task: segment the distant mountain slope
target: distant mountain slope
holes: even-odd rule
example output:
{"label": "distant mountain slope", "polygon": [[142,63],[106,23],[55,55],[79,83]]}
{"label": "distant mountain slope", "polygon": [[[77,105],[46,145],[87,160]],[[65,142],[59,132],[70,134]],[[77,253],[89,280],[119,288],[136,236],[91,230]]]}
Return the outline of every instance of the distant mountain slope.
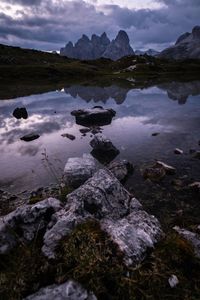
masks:
{"label": "distant mountain slope", "polygon": [[137,50],[135,52],[136,55],[142,55],[146,54],[150,56],[157,56],[160,52],[157,51],[153,49],[149,49],[145,51]]}
{"label": "distant mountain slope", "polygon": [[61,57],[60,55],[36,50],[29,49],[25,49],[18,47],[9,46],[1,44],[0,45],[0,65],[14,65],[21,64],[19,65],[34,64],[39,64],[56,63],[66,62],[68,58]]}
{"label": "distant mountain slope", "polygon": [[185,59],[200,59],[200,26],[195,26],[192,31],[191,33],[185,33],[178,38],[174,46],[168,48],[161,52],[159,56],[163,58],[170,59],[178,59],[176,60]]}
{"label": "distant mountain slope", "polygon": [[74,58],[84,60],[93,60],[97,59],[101,57],[109,58],[113,60],[116,60],[124,56],[134,55],[134,52],[130,45],[128,36],[126,32],[121,30],[113,41],[110,41],[105,32],[100,36],[93,34],[91,40],[84,34],[74,45],[70,42],[63,48],[60,49],[61,56],[66,56],[70,58]]}

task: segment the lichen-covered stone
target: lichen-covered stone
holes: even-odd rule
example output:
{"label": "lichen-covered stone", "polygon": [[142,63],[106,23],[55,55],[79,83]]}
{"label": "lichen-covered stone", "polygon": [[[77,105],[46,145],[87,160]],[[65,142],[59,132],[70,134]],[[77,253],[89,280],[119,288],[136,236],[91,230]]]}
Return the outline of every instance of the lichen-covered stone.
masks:
{"label": "lichen-covered stone", "polygon": [[101,169],[83,185],[67,196],[67,203],[64,209],[60,211],[53,216],[53,223],[48,227],[51,227],[46,233],[44,237],[44,243],[43,250],[44,254],[50,258],[54,258],[56,248],[60,240],[71,232],[76,225],[81,223],[88,218],[92,218],[101,219],[108,216],[113,219],[119,219],[129,212],[130,193],[122,186],[118,180],[109,170]]}
{"label": "lichen-covered stone", "polygon": [[108,168],[115,176],[119,181],[122,181],[127,178],[127,177],[133,170],[133,165],[129,162],[126,160],[122,160],[118,161],[114,161],[112,162],[107,166]]}
{"label": "lichen-covered stone", "polygon": [[138,207],[138,209],[134,211],[127,216],[119,220],[105,219],[101,221],[101,225],[102,229],[108,233],[113,241],[118,245],[120,249],[124,254],[124,260],[127,265],[135,265],[142,261],[145,255],[148,248],[153,248],[155,243],[159,241],[162,235],[162,231],[158,220],[154,216],[150,215],[146,212]]}
{"label": "lichen-covered stone", "polygon": [[51,219],[51,216],[57,211],[61,209],[61,204],[59,200],[52,198],[50,198],[33,205],[24,205],[18,208],[14,211],[5,216],[0,218],[0,254],[6,254],[14,247],[20,242],[28,242],[32,241],[37,233],[41,230],[45,230],[47,226]]}
{"label": "lichen-covered stone", "polygon": [[92,177],[95,172],[97,171],[97,167],[94,158],[90,155],[88,155],[84,154],[83,157],[77,157],[69,158],[65,166],[64,171],[64,180],[65,184],[73,187],[76,188],[78,187],[91,177]]}
{"label": "lichen-covered stone", "polygon": [[78,283],[74,281],[71,280],[59,285],[56,285],[56,284],[42,288],[37,292],[23,299],[26,300],[97,300],[97,299],[93,293],[88,291],[85,289]]}

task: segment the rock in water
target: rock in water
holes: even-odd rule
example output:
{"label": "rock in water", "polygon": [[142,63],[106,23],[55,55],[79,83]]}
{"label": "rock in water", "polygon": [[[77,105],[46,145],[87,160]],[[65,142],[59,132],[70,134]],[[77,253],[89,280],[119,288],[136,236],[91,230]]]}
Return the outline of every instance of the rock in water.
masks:
{"label": "rock in water", "polygon": [[61,210],[53,215],[52,223],[44,237],[43,253],[49,258],[56,258],[56,249],[60,241],[72,231],[76,225],[82,223],[88,219],[94,219],[99,220],[103,231],[104,229],[118,245],[123,252],[125,257],[125,262],[135,264],[144,258],[147,248],[152,248],[154,243],[161,238],[162,233],[160,225],[156,218],[147,214],[142,208],[141,204],[135,199],[131,199],[129,192],[125,189],[114,175],[108,169],[101,169],[83,185],[67,196],[67,205]]}
{"label": "rock in water", "polygon": [[26,119],[28,118],[28,114],[26,108],[24,107],[20,107],[22,108],[16,108],[13,112],[13,116],[18,119],[22,119],[20,118]]}
{"label": "rock in water", "polygon": [[90,155],[88,155],[84,154],[83,157],[77,157],[69,158],[65,166],[64,171],[64,180],[65,184],[73,187],[76,188],[78,187],[91,177],[93,176],[93,175],[97,170],[96,164],[94,158]]}
{"label": "rock in water", "polygon": [[73,139],[74,141],[76,137],[74,135],[66,133],[60,135],[63,137],[65,137],[73,141]]}
{"label": "rock in water", "polygon": [[179,60],[184,59],[200,59],[200,26],[195,26],[192,31],[192,33],[186,33],[180,36],[177,41],[175,45],[162,51],[158,56],[163,58],[170,59],[175,59]]}
{"label": "rock in water", "polygon": [[116,113],[114,110],[110,109],[104,109],[100,106],[96,106],[91,109],[81,110],[75,110],[71,112],[72,115],[76,117],[76,122],[79,126],[80,125],[88,127],[95,126],[100,126],[107,125],[111,124],[112,120]]}
{"label": "rock in water", "polygon": [[98,161],[102,163],[102,164],[109,163],[120,153],[118,149],[113,145],[111,141],[104,136],[102,135],[97,135],[91,140],[90,144],[93,149],[91,153],[93,157],[95,157]]}
{"label": "rock in water", "polygon": [[31,133],[32,134],[28,134],[20,138],[22,140],[28,142],[32,141],[39,138],[41,136],[39,134]]}
{"label": "rock in water", "polygon": [[0,218],[0,254],[6,254],[20,242],[29,242],[33,240],[38,232],[45,229],[50,221],[53,214],[61,208],[61,204],[59,200],[52,198],[50,198],[37,203],[33,205],[25,205],[18,208],[16,210],[5,216]]}
{"label": "rock in water", "polygon": [[59,285],[56,285],[56,284],[42,288],[37,292],[23,299],[26,300],[97,300],[97,299],[93,293],[86,290],[78,283],[74,281],[71,280]]}
{"label": "rock in water", "polygon": [[105,52],[103,53],[103,57],[112,59],[113,60],[117,60],[121,58],[122,57],[130,55],[134,55],[134,52],[130,45],[129,40],[129,38],[126,32],[121,30],[120,30],[116,38],[116,39],[113,40],[107,48]]}
{"label": "rock in water", "polygon": [[179,282],[179,281],[176,275],[171,275],[169,279],[168,280],[170,287],[173,288],[177,286]]}
{"label": "rock in water", "polygon": [[122,160],[120,161],[114,161],[112,162],[107,166],[108,168],[115,176],[119,181],[122,181],[126,179],[131,172],[132,174],[133,169],[133,165],[129,162],[126,160]]}

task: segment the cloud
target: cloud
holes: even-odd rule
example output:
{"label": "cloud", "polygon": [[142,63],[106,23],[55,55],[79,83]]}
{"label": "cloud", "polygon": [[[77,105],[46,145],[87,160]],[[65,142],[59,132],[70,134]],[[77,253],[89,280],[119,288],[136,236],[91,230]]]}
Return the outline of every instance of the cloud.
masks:
{"label": "cloud", "polygon": [[[57,50],[70,40],[75,41],[84,33],[90,35],[93,33],[101,34],[105,30],[112,39],[119,29],[124,29],[128,32],[133,48],[147,48],[151,46],[158,49],[162,49],[175,41],[180,34],[187,31],[191,31],[192,27],[199,24],[200,6],[199,1],[193,0],[155,0],[150,1],[149,9],[136,9],[127,7],[123,7],[118,4],[105,4],[99,5],[100,1],[96,2],[94,1],[89,3],[84,1],[52,0],[9,0],[10,5],[4,6],[0,5],[0,43],[40,49],[45,50]],[[156,1],[159,8],[152,8]],[[18,7],[14,10],[16,3]]]}

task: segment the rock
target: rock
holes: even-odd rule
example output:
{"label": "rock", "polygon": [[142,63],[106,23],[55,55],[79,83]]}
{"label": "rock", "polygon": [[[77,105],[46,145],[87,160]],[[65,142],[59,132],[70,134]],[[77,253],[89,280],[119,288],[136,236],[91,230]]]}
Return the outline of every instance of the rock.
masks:
{"label": "rock", "polygon": [[77,157],[69,158],[65,166],[64,171],[64,176],[63,181],[64,179],[65,184],[73,187],[76,188],[78,187],[91,177],[93,176],[93,175],[97,170],[96,164],[94,158],[90,155],[88,155],[84,154],[83,157]]}
{"label": "rock", "polygon": [[69,234],[77,224],[81,223],[89,217],[91,218],[101,219],[108,215],[114,219],[120,218],[128,213],[129,209],[130,194],[124,188],[113,174],[108,170],[102,169],[94,174],[95,175],[73,192],[67,196],[65,208],[54,215],[54,220],[44,237],[44,242],[43,251],[46,256],[50,258],[55,258],[55,250],[61,238]]}
{"label": "rock", "polygon": [[167,164],[161,161],[156,161],[155,165],[156,167],[160,167],[164,168],[165,171],[167,175],[174,175],[176,173],[176,169],[174,167]]}
{"label": "rock", "polygon": [[126,179],[129,174],[133,171],[133,165],[129,162],[126,160],[122,160],[120,161],[114,161],[110,163],[107,167],[115,176],[119,181],[122,181]]}
{"label": "rock", "polygon": [[20,118],[26,119],[28,118],[28,114],[26,108],[24,107],[20,107],[22,108],[16,108],[13,112],[13,116],[18,119],[22,119]]}
{"label": "rock", "polygon": [[104,136],[102,135],[97,135],[91,140],[90,144],[93,149],[91,153],[93,157],[95,157],[98,161],[102,163],[102,164],[109,163],[119,154],[119,150],[113,145],[111,141]]}
{"label": "rock", "polygon": [[190,149],[189,152],[190,154],[194,154],[196,151],[196,149]]}
{"label": "rock", "polygon": [[29,242],[33,240],[40,230],[46,229],[47,225],[50,221],[52,215],[56,212],[61,209],[61,204],[59,200],[52,198],[50,198],[37,203],[33,205],[24,205],[18,208],[14,211],[5,216],[0,218],[0,254],[6,254],[12,249],[20,242],[24,243]]}
{"label": "rock", "polygon": [[75,140],[76,137],[73,135],[66,133],[65,134],[61,134],[62,137],[65,137],[71,140]]}
{"label": "rock", "polygon": [[161,133],[156,132],[151,134],[153,135],[151,136],[157,136]]}
{"label": "rock", "polygon": [[150,215],[143,210],[138,210],[138,209],[127,216],[119,220],[114,220],[106,219],[101,221],[101,228],[108,233],[113,241],[118,245],[120,250],[124,253],[124,257],[125,263],[128,267],[130,265],[135,266],[144,259],[147,249],[153,248],[155,243],[159,241],[162,236],[162,231],[160,225],[158,221],[155,217]]}
{"label": "rock", "polygon": [[53,284],[53,285],[42,288],[37,292],[23,299],[26,300],[97,300],[97,299],[93,293],[86,290],[78,283],[74,281],[70,280],[60,285]]}
{"label": "rock", "polygon": [[110,109],[103,109],[103,108],[99,106],[96,106],[91,109],[81,110],[75,110],[70,113],[74,116],[75,116],[77,124],[89,127],[96,125],[97,126],[109,125],[112,121],[112,119],[115,115],[116,113],[114,110]]}
{"label": "rock", "polygon": [[29,134],[28,134],[20,138],[20,140],[26,141],[27,142],[32,141],[39,138],[41,136],[39,134],[31,133]]}
{"label": "rock", "polygon": [[101,58],[103,57],[108,58],[115,60],[128,55],[133,55],[134,52],[130,45],[128,36],[126,32],[121,30],[118,34],[116,38],[111,43],[105,32],[100,36],[93,34],[90,41],[87,35],[83,35],[74,45],[70,41],[65,47],[60,49],[60,55],[83,60],[89,60]]}
{"label": "rock", "polygon": [[195,26],[192,31],[192,33],[186,33],[180,36],[177,41],[175,45],[162,51],[158,56],[163,58],[170,59],[175,59],[179,60],[186,59],[199,59],[200,57],[200,26]]}
{"label": "rock", "polygon": [[118,33],[117,37],[109,44],[102,56],[106,58],[109,58],[113,60],[117,60],[121,58],[122,57],[130,55],[134,55],[134,52],[130,45],[129,37],[128,36],[126,32],[122,30],[121,29]]}
{"label": "rock", "polygon": [[195,158],[200,159],[200,151],[196,151],[193,156]]}
{"label": "rock", "polygon": [[179,155],[183,154],[183,150],[182,150],[178,148],[177,147],[174,151],[175,154]]}
{"label": "rock", "polygon": [[72,232],[75,226],[84,222],[88,219],[94,219],[99,221],[102,229],[107,232],[118,245],[125,255],[125,262],[128,264],[135,264],[139,262],[144,258],[146,250],[153,247],[154,243],[161,238],[162,234],[161,228],[158,220],[154,217],[149,215],[143,210],[141,205],[137,199],[131,199],[129,192],[125,189],[114,175],[108,169],[101,169],[91,178],[76,190],[67,196],[67,203],[63,209],[54,214],[52,218],[52,222],[44,236],[44,244],[42,250],[45,256],[52,259],[56,258],[56,250],[61,240]]}
{"label": "rock", "polygon": [[148,167],[144,170],[143,175],[144,178],[146,179],[150,179],[151,181],[158,182],[162,180],[166,174],[165,169],[162,167],[158,167],[160,166],[156,167],[154,164],[152,167]]}
{"label": "rock", "polygon": [[200,182],[195,182],[189,185],[188,186],[189,189],[196,192],[200,192]]}
{"label": "rock", "polygon": [[83,134],[85,134],[89,132],[90,132],[91,129],[89,128],[81,128],[79,131]]}
{"label": "rock", "polygon": [[173,229],[182,237],[189,242],[192,246],[194,250],[195,256],[198,258],[200,258],[200,235],[196,233],[190,231],[186,229],[175,226]]}
{"label": "rock", "polygon": [[179,281],[176,275],[171,275],[169,279],[168,278],[168,282],[171,288],[172,288],[176,287],[179,283]]}

